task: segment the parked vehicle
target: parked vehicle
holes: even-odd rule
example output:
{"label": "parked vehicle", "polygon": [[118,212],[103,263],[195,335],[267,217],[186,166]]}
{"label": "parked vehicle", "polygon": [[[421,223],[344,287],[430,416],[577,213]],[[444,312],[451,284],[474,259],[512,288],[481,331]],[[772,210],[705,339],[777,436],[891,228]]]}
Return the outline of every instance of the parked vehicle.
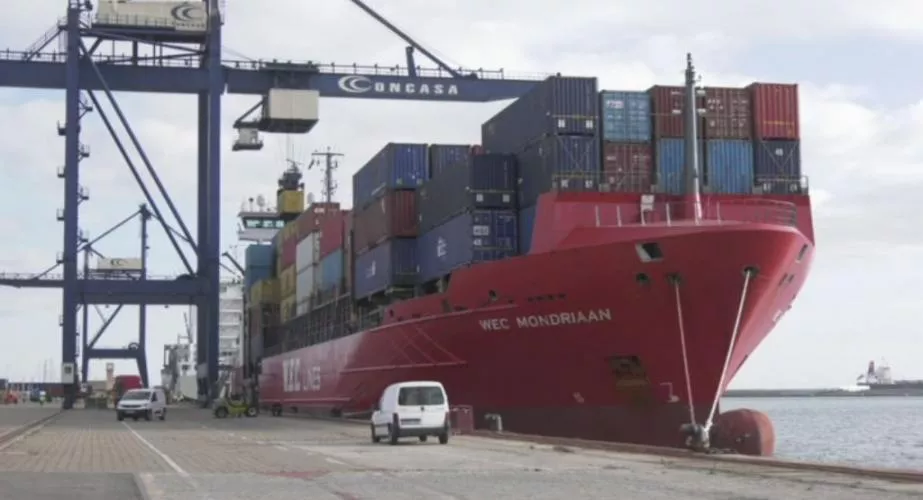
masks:
{"label": "parked vehicle", "polygon": [[411,381],[392,384],[386,388],[373,413],[370,426],[372,442],[377,443],[387,436],[390,444],[396,445],[401,437],[418,437],[419,441],[425,442],[429,436],[436,436],[441,444],[448,444],[450,429],[448,398],[442,383],[434,381]]}
{"label": "parked vehicle", "polygon": [[165,420],[167,411],[166,404],[166,396],[162,389],[153,388],[155,389],[132,389],[125,392],[119,400],[116,406],[117,420],[122,422],[127,416],[136,421],[142,418],[149,421],[156,417],[161,421]]}

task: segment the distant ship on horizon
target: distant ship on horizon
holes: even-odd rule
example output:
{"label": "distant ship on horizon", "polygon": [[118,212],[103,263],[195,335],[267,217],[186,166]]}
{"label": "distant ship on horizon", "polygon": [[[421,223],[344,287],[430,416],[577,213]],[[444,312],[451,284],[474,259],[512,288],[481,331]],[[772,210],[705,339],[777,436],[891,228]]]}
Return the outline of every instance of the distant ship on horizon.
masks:
{"label": "distant ship on horizon", "polygon": [[923,395],[923,379],[904,379],[895,380],[892,378],[890,366],[884,361],[878,366],[874,361],[870,361],[866,372],[857,376],[856,385],[860,387],[866,387],[869,392],[877,395],[887,393],[887,395]]}

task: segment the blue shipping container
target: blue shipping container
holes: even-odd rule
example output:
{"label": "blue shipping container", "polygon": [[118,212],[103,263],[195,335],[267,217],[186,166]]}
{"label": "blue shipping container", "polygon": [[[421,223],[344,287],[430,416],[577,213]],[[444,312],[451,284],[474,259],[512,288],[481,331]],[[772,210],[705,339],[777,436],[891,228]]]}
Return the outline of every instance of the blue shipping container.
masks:
{"label": "blue shipping container", "polygon": [[344,276],[344,251],[339,249],[321,259],[320,264],[320,290],[327,290],[335,288],[342,285],[342,281]]}
{"label": "blue shipping container", "polygon": [[516,206],[516,187],[518,182],[516,174],[516,156],[505,154],[484,154],[471,156],[467,162],[444,171],[431,179],[418,190],[417,208],[419,217],[419,233],[426,232],[462,212],[477,209],[502,209],[513,210]]}
{"label": "blue shipping container", "polygon": [[273,267],[266,267],[261,266],[257,267],[249,267],[245,268],[244,279],[244,286],[246,293],[258,282],[264,280],[272,278],[274,273]]}
{"label": "blue shipping container", "polygon": [[534,206],[519,210],[518,217],[518,231],[519,253],[523,255],[528,254],[531,249],[532,239],[534,231],[535,221],[537,210],[537,206]]}
{"label": "blue shipping container", "polygon": [[[685,157],[685,140],[678,138],[665,138],[657,140],[656,155],[656,183],[663,192],[671,194],[682,194],[685,190],[685,177],[684,173]],[[704,146],[701,142],[698,151],[700,169],[704,169]]]}
{"label": "blue shipping container", "polygon": [[388,189],[414,189],[422,184],[427,179],[428,171],[428,153],[426,144],[389,143],[361,168],[356,173],[353,177],[353,202],[354,208],[361,208],[380,196]]}
{"label": "blue shipping container", "polygon": [[754,170],[756,177],[761,178],[800,179],[801,175],[800,141],[778,141],[757,141],[754,146],[755,150]]}
{"label": "blue shipping container", "polygon": [[272,268],[275,264],[275,251],[273,245],[264,245],[254,244],[248,246],[245,251],[245,268],[256,267],[265,267]]}
{"label": "blue shipping container", "polygon": [[437,175],[447,168],[453,167],[467,162],[470,158],[473,146],[471,145],[459,145],[431,144],[429,147],[429,174],[427,180]]}
{"label": "blue shipping container", "polygon": [[534,205],[540,195],[554,189],[564,191],[597,191],[601,168],[601,155],[599,137],[591,136],[547,136],[523,151],[517,154],[519,179],[519,207],[528,207]]}
{"label": "blue shipping container", "polygon": [[598,136],[599,102],[597,78],[551,77],[539,83],[482,125],[482,144],[487,152],[498,153],[518,153],[529,144],[545,135],[563,134],[568,135],[587,135]]}
{"label": "blue shipping container", "polygon": [[460,215],[421,235],[417,240],[417,258],[419,265],[419,277],[421,283],[440,278],[460,267],[481,262],[493,261],[515,256],[518,239],[517,219],[515,211],[505,210],[479,210]]}
{"label": "blue shipping container", "polygon": [[652,116],[650,94],[642,91],[601,91],[600,96],[600,104],[602,136],[603,140],[615,142],[650,142],[652,135]]}
{"label": "blue shipping container", "polygon": [[415,286],[417,282],[416,238],[399,238],[386,241],[371,249],[356,258],[354,269],[354,298],[364,298],[376,293],[381,292],[393,287]]}
{"label": "blue shipping container", "polygon": [[748,140],[713,139],[706,141],[704,181],[710,193],[731,194],[752,194],[754,181],[754,158],[753,143]]}

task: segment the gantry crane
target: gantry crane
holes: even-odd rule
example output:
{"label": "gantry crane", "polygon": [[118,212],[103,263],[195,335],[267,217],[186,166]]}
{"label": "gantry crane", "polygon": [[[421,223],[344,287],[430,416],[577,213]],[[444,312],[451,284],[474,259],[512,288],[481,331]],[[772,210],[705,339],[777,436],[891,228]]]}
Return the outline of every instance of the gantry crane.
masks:
{"label": "gantry crane", "polygon": [[[141,2],[101,0],[96,7],[88,0],[67,0],[67,15],[26,51],[0,51],[0,87],[65,90],[65,121],[57,127],[65,142],[65,161],[58,174],[64,181],[64,206],[59,218],[64,222],[63,250],[58,260],[64,271],[60,276],[9,274],[0,276],[0,286],[62,288],[62,374],[66,387],[65,409],[71,407],[76,393],[77,311],[92,305],[193,305],[197,307],[197,372],[200,378],[199,396],[204,402],[213,397],[218,376],[218,325],[221,152],[220,127],[222,94],[226,93],[259,96],[259,101],[234,123],[241,134],[233,149],[239,151],[260,149],[259,133],[307,133],[317,122],[317,97],[419,100],[453,102],[485,102],[519,97],[545,77],[507,78],[502,71],[452,69],[360,0],[349,0],[408,43],[406,68],[393,66],[226,60],[222,59],[222,15],[219,0]],[[78,255],[93,246],[81,236],[77,207],[88,198],[79,178],[80,163],[89,157],[89,149],[80,139],[80,120],[88,113],[97,112],[138,184],[150,210],[145,216],[159,222],[187,271],[179,277],[149,278],[144,270],[128,280],[96,275],[79,269]],[[198,101],[197,238],[193,238],[113,94],[123,91],[195,95]],[[145,338],[126,349],[97,350],[84,333],[83,359],[112,358],[143,359]],[[166,215],[143,180],[124,143],[115,131],[120,124],[177,227],[170,226]],[[437,65],[437,69],[421,69],[414,63],[414,51],[420,52]],[[98,49],[104,44],[112,44],[111,54],[120,46],[129,50],[127,55],[102,55]],[[50,43],[60,36],[62,51],[49,50]],[[190,260],[178,240],[190,246],[196,259]],[[113,118],[100,106],[104,100],[111,106]]]}

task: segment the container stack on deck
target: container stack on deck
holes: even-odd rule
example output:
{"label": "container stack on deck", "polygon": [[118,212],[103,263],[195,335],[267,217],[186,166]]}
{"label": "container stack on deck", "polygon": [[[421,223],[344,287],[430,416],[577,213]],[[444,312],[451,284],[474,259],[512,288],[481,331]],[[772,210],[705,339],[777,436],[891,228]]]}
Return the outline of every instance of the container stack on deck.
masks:
{"label": "container stack on deck", "polygon": [[418,231],[415,190],[424,183],[428,174],[428,162],[427,145],[389,143],[365,165],[359,169],[353,178],[353,250],[355,256],[353,294],[358,301],[383,292],[413,288],[417,282],[416,239]]}
{"label": "container stack on deck", "polygon": [[279,281],[280,299],[280,321],[284,323],[292,318],[297,314],[296,305],[296,262],[298,238],[297,226],[290,223],[285,226],[277,234],[274,240],[277,251],[277,277]]}
{"label": "container stack on deck", "polygon": [[709,193],[724,194],[752,194],[754,184],[752,131],[753,127],[750,92],[745,88],[705,87],[704,101],[703,136],[705,140],[703,169],[704,191]]}
{"label": "container stack on deck", "polygon": [[296,316],[302,315],[311,310],[311,300],[319,288],[320,276],[320,251],[321,225],[329,214],[338,214],[340,210],[338,203],[327,204],[323,203],[314,203],[293,222],[297,228],[298,240],[296,251]]}
{"label": "container stack on deck", "polygon": [[482,125],[482,144],[487,153],[515,154],[518,165],[519,251],[526,254],[531,247],[531,238],[535,217],[535,205],[540,194],[550,191],[554,187],[570,190],[597,190],[600,169],[599,102],[596,78],[550,77],[502,110]]}
{"label": "container stack on deck", "polygon": [[[646,91],[597,91],[597,79],[551,77],[482,124],[482,146],[466,145],[389,143],[353,175],[353,210],[341,210],[338,204],[315,203],[281,230],[271,246],[254,245],[247,249],[246,281],[251,352],[256,356],[277,343],[282,351],[341,336],[370,325],[361,323],[363,314],[389,301],[442,290],[450,273],[465,266],[530,252],[538,196],[551,190],[678,194],[684,192],[684,88],[656,86]],[[698,123],[703,192],[721,194],[802,194],[799,141],[797,85],[755,83],[745,88],[705,88],[696,102],[705,113]]]}
{"label": "container stack on deck", "polygon": [[648,92],[638,91],[601,91],[600,96],[601,130],[602,140],[602,190],[612,192],[632,192],[643,193],[650,192],[654,176],[653,162],[651,100]]}
{"label": "container stack on deck", "polygon": [[424,286],[446,277],[458,267],[511,257],[517,254],[516,173],[516,157],[510,154],[483,153],[478,146],[464,145],[430,145],[430,178],[418,191],[417,205],[420,235],[417,241],[418,280]]}
{"label": "container stack on deck", "polygon": [[753,121],[755,183],[760,193],[767,194],[798,194],[802,193],[800,138],[798,107],[798,90],[796,85],[761,83],[754,83],[749,88],[753,105],[752,109]]}
{"label": "container stack on deck", "polygon": [[245,257],[245,318],[248,346],[251,360],[261,357],[265,348],[277,343],[276,328],[280,320],[279,303],[279,281],[273,277],[276,273],[276,249],[271,245],[252,245],[246,248]]}
{"label": "container stack on deck", "polygon": [[[685,185],[684,168],[685,147],[684,140],[685,130],[683,112],[685,107],[685,91],[684,87],[666,86],[653,86],[648,91],[651,101],[653,142],[654,146],[655,174],[656,191],[669,194],[682,194]],[[699,152],[700,166],[704,166],[704,145],[700,143]],[[701,119],[697,128],[699,138],[703,137],[703,127]],[[703,106],[703,99],[697,97],[697,106],[700,110]]]}

